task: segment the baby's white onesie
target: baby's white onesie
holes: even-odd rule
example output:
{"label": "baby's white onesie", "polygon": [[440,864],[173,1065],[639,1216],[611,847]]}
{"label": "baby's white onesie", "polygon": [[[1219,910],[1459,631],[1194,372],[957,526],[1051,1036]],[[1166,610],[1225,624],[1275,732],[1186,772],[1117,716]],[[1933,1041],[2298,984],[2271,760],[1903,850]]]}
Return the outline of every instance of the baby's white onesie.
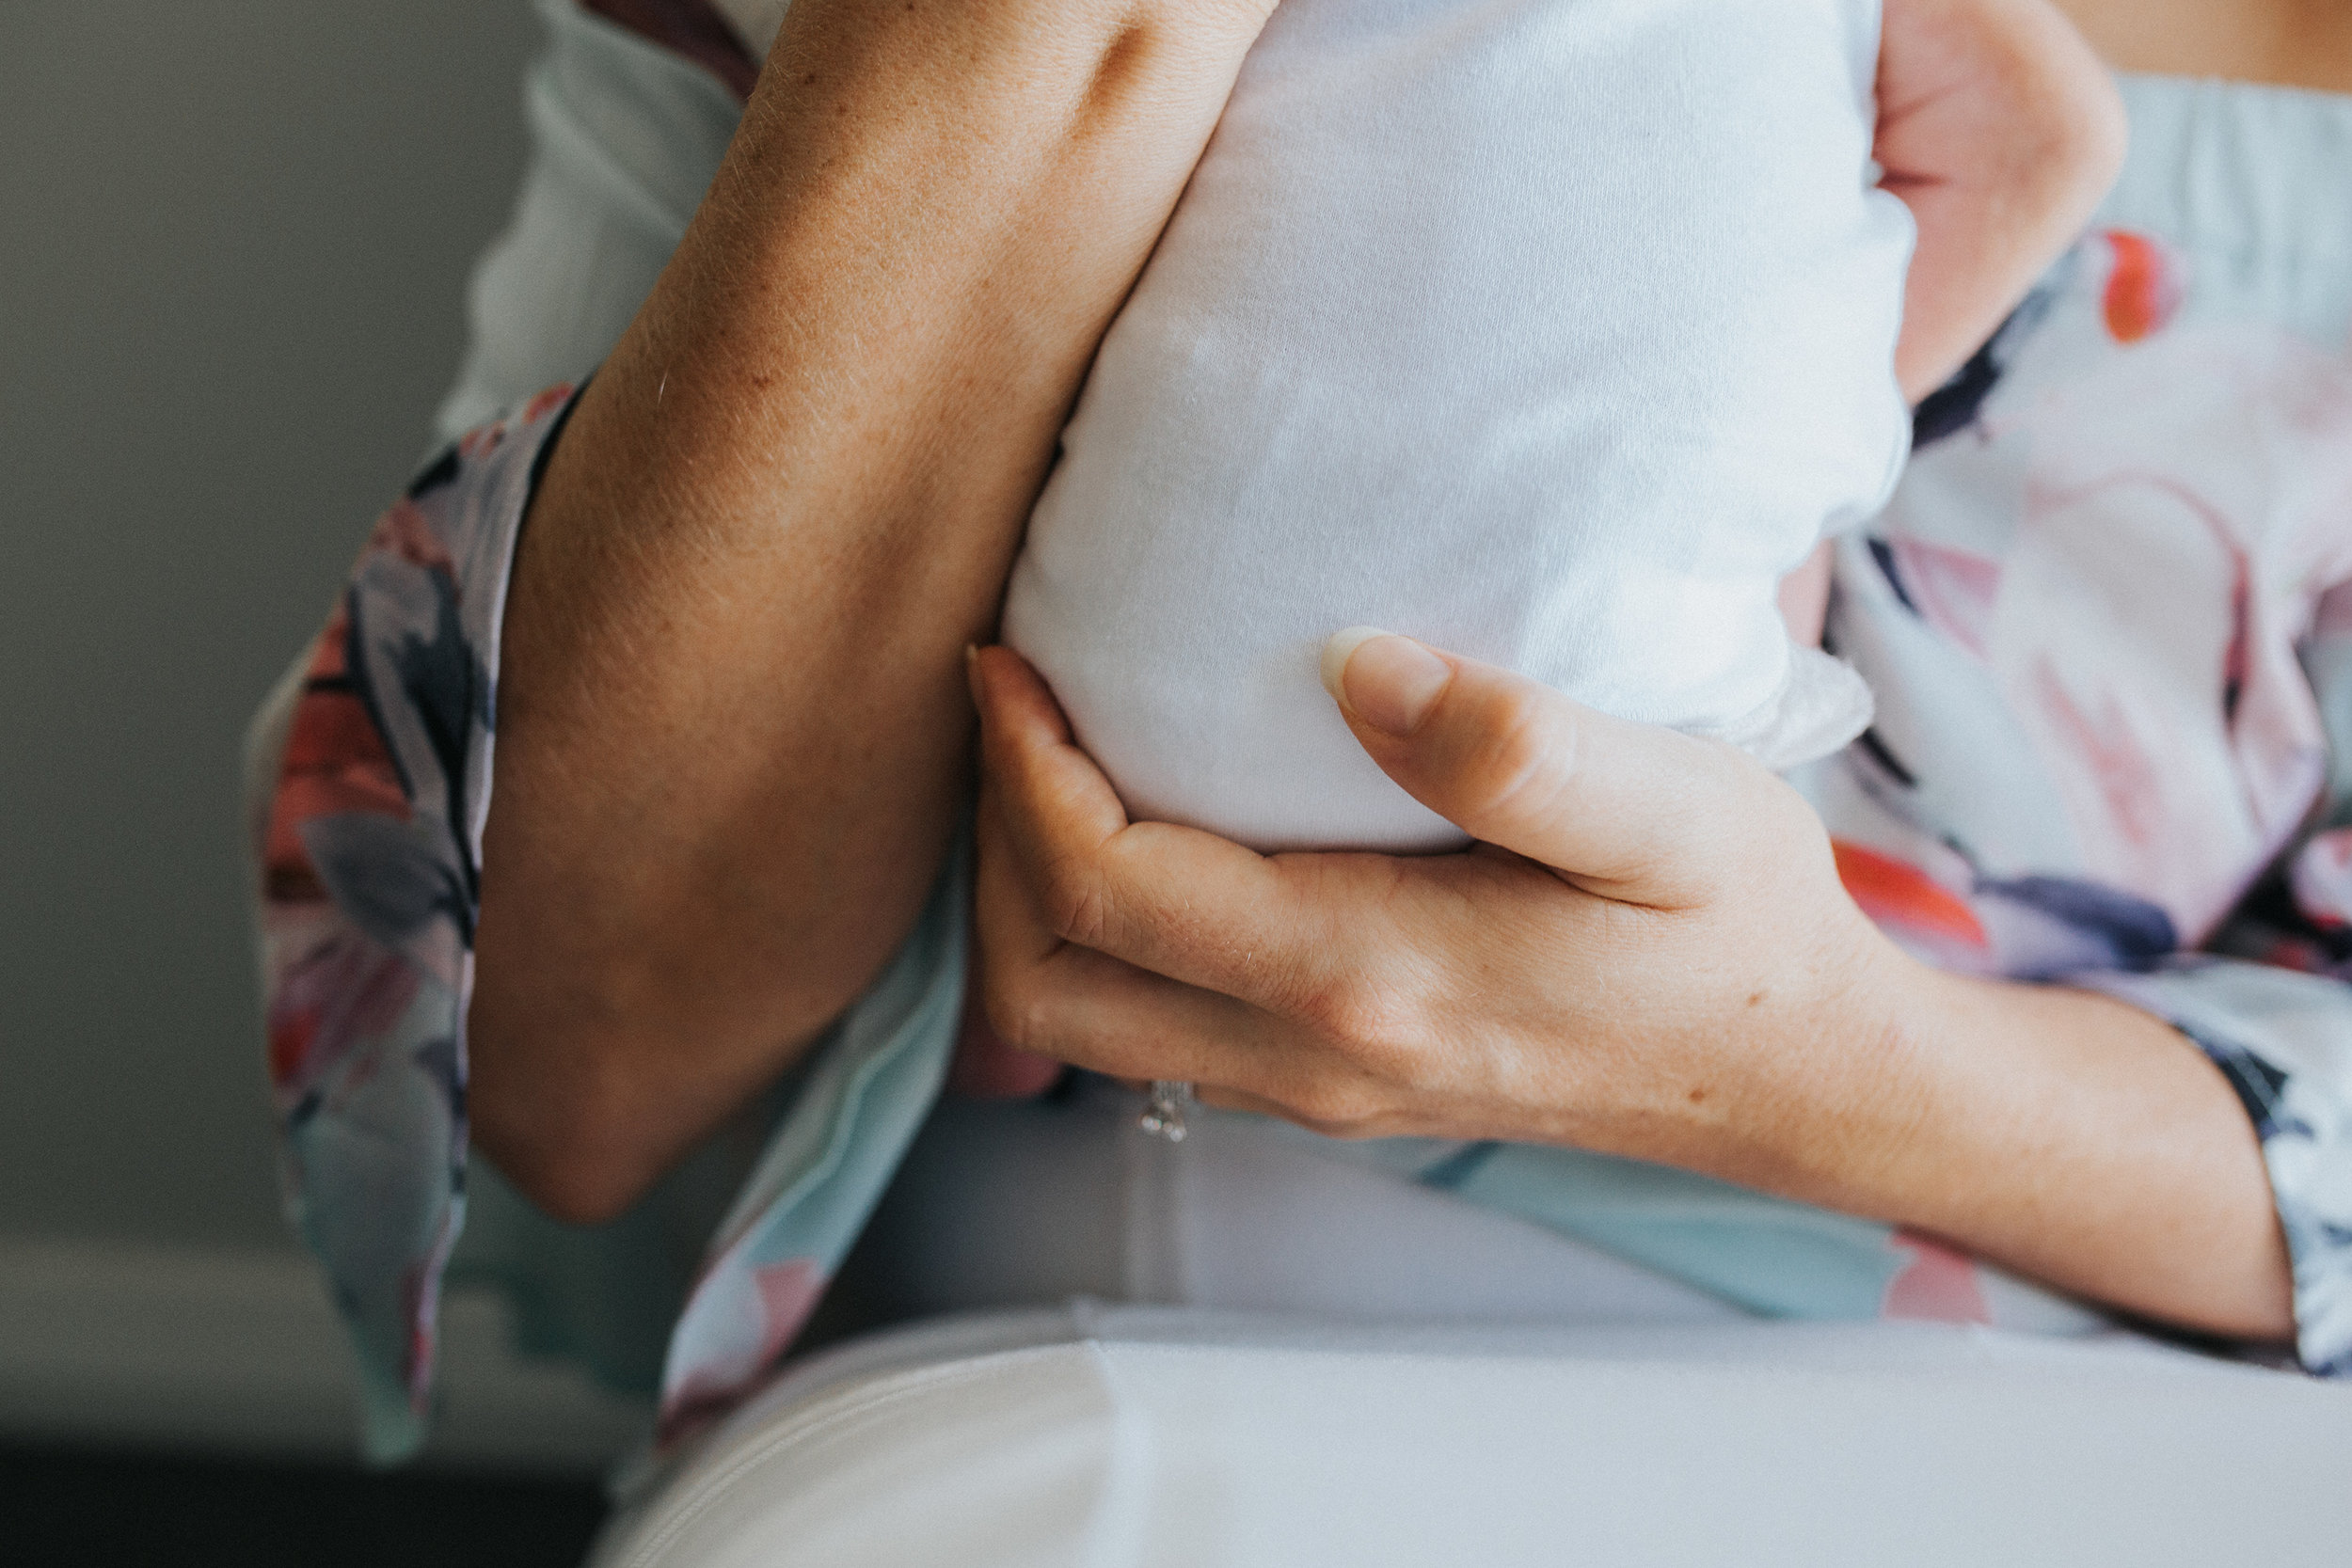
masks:
{"label": "baby's white onesie", "polygon": [[1200,825],[1253,846],[1430,849],[1463,839],[1390,782],[1359,749],[1317,681],[1318,649],[1332,631],[1366,622],[1519,670],[1605,711],[1725,738],[1781,767],[1836,749],[1867,721],[1868,694],[1846,667],[1788,641],[1774,590],[1824,533],[1877,511],[1907,453],[1908,419],[1891,367],[1913,229],[1906,208],[1873,183],[1876,0],[1283,0],[1243,69],[1229,106],[1156,251],[1102,345],[1011,578],[1003,634],[1039,668],[1136,817]]}

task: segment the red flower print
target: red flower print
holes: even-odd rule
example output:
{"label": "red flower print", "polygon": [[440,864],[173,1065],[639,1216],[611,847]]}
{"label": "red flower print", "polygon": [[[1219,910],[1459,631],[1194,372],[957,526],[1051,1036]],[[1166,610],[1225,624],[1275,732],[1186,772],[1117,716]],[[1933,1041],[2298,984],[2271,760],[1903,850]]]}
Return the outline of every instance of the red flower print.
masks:
{"label": "red flower print", "polygon": [[2105,235],[2114,261],[2103,297],[2104,317],[2109,333],[2118,342],[2130,343],[2146,338],[2168,324],[2185,294],[2179,263],[2149,238],[2123,230],[2110,230]]}
{"label": "red flower print", "polygon": [[1911,1254],[1911,1259],[1887,1285],[1882,1304],[1882,1318],[1897,1320],[1989,1324],[1993,1319],[1972,1259],[1939,1243],[1910,1232],[1897,1232],[1889,1241],[1894,1247]]}
{"label": "red flower print", "polygon": [[373,718],[351,683],[345,665],[348,619],[339,609],[315,643],[304,690],[295,707],[270,811],[263,854],[264,895],[273,902],[310,902],[326,896],[300,836],[302,824],[324,816],[362,811],[406,822],[411,811],[397,768]]}
{"label": "red flower print", "polygon": [[1892,934],[1920,936],[1939,944],[1956,944],[1979,950],[1989,949],[1989,938],[1967,901],[1911,863],[1842,840],[1832,841],[1836,870],[1849,895],[1871,921]]}

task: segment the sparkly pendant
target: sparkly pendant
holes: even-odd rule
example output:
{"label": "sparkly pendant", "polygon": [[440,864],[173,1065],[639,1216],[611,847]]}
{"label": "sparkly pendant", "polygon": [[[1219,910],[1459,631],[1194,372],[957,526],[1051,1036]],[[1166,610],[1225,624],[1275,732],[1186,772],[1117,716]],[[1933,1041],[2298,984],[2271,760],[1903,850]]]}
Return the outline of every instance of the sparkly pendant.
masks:
{"label": "sparkly pendant", "polygon": [[1137,1124],[1147,1133],[1161,1137],[1171,1143],[1183,1142],[1187,1133],[1186,1108],[1194,1100],[1193,1085],[1181,1081],[1152,1081],[1150,1086],[1146,1104]]}

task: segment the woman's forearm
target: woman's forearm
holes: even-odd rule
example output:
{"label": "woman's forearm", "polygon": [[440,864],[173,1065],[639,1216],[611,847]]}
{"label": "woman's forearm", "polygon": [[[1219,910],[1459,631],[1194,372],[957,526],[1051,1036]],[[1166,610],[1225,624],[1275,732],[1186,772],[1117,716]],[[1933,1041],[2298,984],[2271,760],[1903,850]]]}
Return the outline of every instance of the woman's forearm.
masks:
{"label": "woman's forearm", "polygon": [[1091,351],[1165,221],[1271,0],[877,5],[867,0],[800,0],[709,195],[651,298],[581,401],[548,467],[522,540],[506,622],[496,790],[487,825],[471,1039],[476,1138],[534,1196],[569,1218],[611,1213],[779,1070],[865,986],[907,931],[935,874],[957,810],[968,730],[958,650],[991,626],[1011,551]]}
{"label": "woman's forearm", "polygon": [[1791,1140],[1796,1167],[1771,1181],[1790,1195],[1935,1233],[2018,1273],[2137,1315],[2236,1339],[2287,1342],[2295,1334],[2290,1265],[2253,1127],[2226,1080],[2197,1048],[2163,1020],[2095,992],[1947,975],[1891,954],[1885,984],[1866,1002],[1856,1027],[1879,1056],[1871,1070],[1824,1074],[1848,1091],[1814,1101],[1807,1136]]}

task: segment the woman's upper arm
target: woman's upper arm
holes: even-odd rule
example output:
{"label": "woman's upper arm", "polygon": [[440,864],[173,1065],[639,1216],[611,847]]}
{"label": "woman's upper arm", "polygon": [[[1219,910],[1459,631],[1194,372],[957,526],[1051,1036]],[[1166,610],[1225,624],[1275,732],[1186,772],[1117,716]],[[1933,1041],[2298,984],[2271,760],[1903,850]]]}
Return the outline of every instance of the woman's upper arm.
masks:
{"label": "woman's upper arm", "polygon": [[[906,941],[943,863],[964,786],[969,718],[958,654],[991,627],[1020,530],[1091,352],[1167,218],[1266,9],[1260,0],[1020,0],[992,8],[898,10],[849,0],[806,0],[790,11],[768,71],[691,222],[552,451],[522,532],[505,621],[499,715],[500,781],[486,820],[477,986],[470,1013],[475,1127],[483,1148],[533,1196],[573,1218],[612,1212],[799,1055]],[[626,154],[628,138],[599,130],[597,146]]]}

